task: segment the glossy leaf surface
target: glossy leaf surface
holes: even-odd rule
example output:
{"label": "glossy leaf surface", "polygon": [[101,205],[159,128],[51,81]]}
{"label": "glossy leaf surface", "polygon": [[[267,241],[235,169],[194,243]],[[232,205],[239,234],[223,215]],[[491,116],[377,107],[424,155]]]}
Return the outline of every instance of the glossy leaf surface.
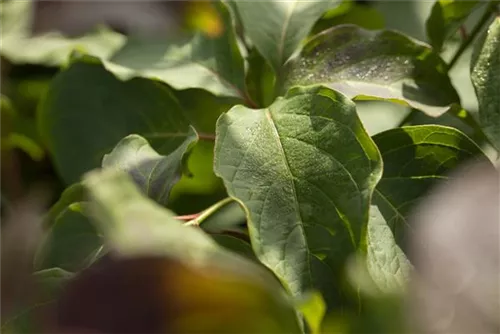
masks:
{"label": "glossy leaf surface", "polygon": [[500,90],[500,18],[497,16],[476,46],[471,63],[471,78],[478,98],[479,106],[479,115],[481,127],[496,149],[500,151],[500,94],[498,93]]}
{"label": "glossy leaf surface", "polygon": [[256,47],[277,73],[280,73],[282,65],[289,59],[299,46],[302,40],[308,35],[311,28],[327,9],[333,7],[336,2],[331,0],[317,1],[304,1],[295,0],[291,1],[259,1],[255,2],[243,1],[236,1],[234,2],[242,21],[243,28],[245,32]]}
{"label": "glossy leaf surface", "polygon": [[317,84],[325,84],[351,98],[366,99],[382,99],[396,101],[418,109],[432,116],[437,117],[446,111],[452,103],[459,102],[459,98],[447,74],[444,62],[426,45],[398,32],[388,30],[376,31],[365,30],[353,25],[342,25],[328,30],[318,35],[306,44],[300,56],[289,64],[287,86]]}

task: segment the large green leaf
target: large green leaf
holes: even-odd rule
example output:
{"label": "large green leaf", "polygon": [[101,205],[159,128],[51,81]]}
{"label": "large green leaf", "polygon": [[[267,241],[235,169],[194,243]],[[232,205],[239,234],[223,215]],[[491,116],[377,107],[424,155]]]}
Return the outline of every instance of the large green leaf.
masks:
{"label": "large green leaf", "polygon": [[497,150],[500,150],[500,74],[500,18],[496,17],[480,41],[475,48],[471,64],[471,79],[477,95],[479,104],[479,114],[481,126],[487,136],[495,146]]}
{"label": "large green leaf", "polygon": [[400,244],[404,238],[404,233],[408,227],[407,218],[414,205],[434,186],[440,181],[445,180],[450,172],[460,164],[471,159],[487,159],[479,147],[460,131],[449,127],[433,125],[424,125],[420,126],[412,126],[394,129],[375,135],[373,139],[379,148],[384,164],[384,173],[376,188],[372,202],[377,206]]}
{"label": "large green leaf", "polygon": [[[196,312],[189,314],[193,326],[197,327],[195,319],[206,322],[209,315],[213,321],[210,325],[229,323],[226,313],[231,311],[223,305],[230,305],[243,313],[252,312],[251,321],[256,322],[251,328],[263,332],[286,333],[299,333],[295,312],[275,278],[257,264],[220,247],[207,235],[196,227],[185,226],[175,219],[173,214],[142,195],[126,173],[110,170],[89,172],[85,177],[84,184],[90,196],[90,208],[94,222],[112,251],[118,258],[144,260],[153,257],[163,259],[165,267],[151,268],[158,278],[164,270],[176,263],[181,264],[180,272],[173,272],[164,278],[173,285],[160,286],[160,297],[166,298],[171,295],[179,296],[184,295],[191,303],[188,309],[195,308]],[[207,300],[220,310],[214,314],[210,309],[200,308]],[[173,300],[165,303],[175,302],[174,307],[181,309],[187,299]],[[248,325],[252,325],[243,317],[237,317]],[[140,278],[141,273],[133,274]],[[183,313],[176,316],[187,316]],[[182,284],[183,277],[187,280]],[[206,280],[209,284],[202,283]]]}
{"label": "large green leaf", "polygon": [[244,63],[237,44],[229,11],[224,4],[218,2],[214,4],[220,12],[224,25],[224,33],[217,37],[209,37],[201,33],[196,34],[192,39],[178,41],[163,39],[142,37],[139,39],[129,38],[124,47],[111,57],[110,61],[105,63],[106,67],[120,77],[125,79],[138,76],[160,80],[177,89],[201,88],[219,96],[225,96],[236,97],[246,101],[251,104],[246,92]]}
{"label": "large green leaf", "polygon": [[2,333],[16,334],[35,333],[40,333],[47,329],[43,317],[48,315],[48,310],[56,301],[64,285],[72,276],[72,274],[61,269],[57,268],[50,269],[39,271],[33,274],[33,281],[35,289],[29,299],[29,303],[12,316],[8,318],[2,318]]}
{"label": "large green leaf", "polygon": [[398,245],[392,232],[384,217],[379,210],[377,206],[372,205],[370,209],[370,217],[367,230],[366,241],[366,264],[367,270],[375,285],[382,293],[392,293],[403,292],[409,279],[412,266],[404,253]]}
{"label": "large green leaf", "polygon": [[87,56],[74,60],[70,67],[59,73],[54,79],[50,88],[40,106],[40,130],[53,156],[55,165],[62,177],[68,184],[78,181],[84,172],[100,166],[103,155],[107,153],[124,137],[131,134],[138,134],[147,139],[155,150],[160,154],[169,154],[183,143],[191,134],[189,122],[175,97],[168,88],[154,81],[140,78],[124,82],[118,79],[104,69],[97,59]]}
{"label": "large green leaf", "polygon": [[102,246],[102,241],[95,228],[86,215],[85,208],[86,202],[77,202],[70,205],[63,211],[58,216],[38,251],[35,260],[35,269],[39,270],[57,267],[70,271],[77,271],[85,268],[94,262],[101,250]]}
{"label": "large green leaf", "polygon": [[427,35],[433,48],[438,52],[442,50],[444,42],[450,38],[473,11],[482,5],[481,1],[446,0],[437,0],[432,7],[431,13],[426,22],[426,27]]}
{"label": "large green leaf", "polygon": [[459,98],[447,75],[445,63],[427,46],[400,33],[388,30],[380,31],[368,31],[352,25],[342,25],[325,31],[309,41],[304,48],[301,55],[289,63],[287,85],[325,84],[351,98],[395,100],[421,110],[432,116],[438,116],[446,111],[452,103],[459,102]]}
{"label": "large green leaf", "polygon": [[222,177],[230,195],[243,203],[248,210],[250,235],[253,247],[258,258],[281,278],[293,295],[297,296],[312,288],[320,289],[330,306],[338,302],[339,286],[337,286],[346,257],[357,248],[361,237],[361,231],[367,222],[369,205],[372,192],[381,174],[381,162],[378,150],[365,131],[356,113],[354,103],[342,95],[322,86],[303,88],[298,87],[289,91],[285,98],[280,98],[267,109],[251,110],[241,106],[236,106],[218,120],[215,153],[215,172]]}
{"label": "large green leaf", "polygon": [[119,34],[103,28],[94,31],[84,36],[75,38],[69,38],[57,32],[53,32],[36,36],[31,36],[31,24],[33,13],[33,0],[25,1],[2,1],[0,16],[2,35],[2,42],[0,50],[1,55],[13,63],[22,63],[37,64],[51,66],[58,66],[66,62],[69,55],[75,49],[84,50],[89,53],[96,56],[107,58],[124,43],[125,37]]}
{"label": "large green leaf", "polygon": [[112,151],[104,156],[102,164],[102,168],[113,168],[124,171],[130,174],[136,183],[146,195],[162,205],[167,205],[170,193],[173,187],[179,180],[183,171],[183,163],[189,150],[197,140],[197,136],[195,131],[191,128],[191,133],[181,145],[166,157],[159,154],[151,147],[146,139],[138,135],[130,135],[121,140]]}
{"label": "large green leaf", "polygon": [[258,1],[254,2],[246,1],[235,1],[235,5],[241,18],[245,34],[249,37],[259,51],[277,73],[281,73],[282,66],[292,55],[297,49],[304,38],[308,35],[311,28],[327,9],[333,7],[336,1],[332,0],[314,1],[302,1],[298,0],[288,1],[274,1]]}

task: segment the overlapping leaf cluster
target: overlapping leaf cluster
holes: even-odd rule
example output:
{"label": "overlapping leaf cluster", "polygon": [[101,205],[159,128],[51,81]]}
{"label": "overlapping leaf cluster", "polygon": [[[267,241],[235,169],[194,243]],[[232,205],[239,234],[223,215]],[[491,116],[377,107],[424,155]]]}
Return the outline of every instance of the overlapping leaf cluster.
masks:
{"label": "overlapping leaf cluster", "polygon": [[[437,1],[426,26],[432,47],[399,32],[358,27],[359,6],[354,15],[335,1],[306,2],[294,0],[283,2],[213,2],[225,31],[215,37],[198,33],[183,40],[127,37],[108,30],[75,39],[58,36],[27,37],[23,31],[8,28],[1,52],[11,62],[61,66],[38,105],[38,130],[42,141],[67,188],[45,218],[47,234],[33,261],[38,279],[59,277],[62,286],[68,277],[78,277],[112,253],[120,259],[162,257],[186,267],[186,283],[169,273],[170,288],[185,292],[172,297],[181,310],[184,302],[193,303],[201,328],[189,327],[182,317],[167,330],[186,333],[207,330],[245,331],[285,333],[307,331],[319,332],[323,315],[374,308],[369,298],[358,293],[360,287],[350,279],[347,270],[350,259],[358,257],[359,270],[367,274],[373,294],[394,296],[404,292],[413,267],[405,252],[405,240],[412,233],[408,218],[415,204],[458,165],[472,159],[488,159],[479,146],[488,144],[500,149],[500,20],[496,17],[477,44],[471,67],[471,77],[479,102],[479,121],[467,118],[487,141],[479,144],[451,126],[411,124],[370,136],[356,110],[357,100],[384,100],[402,104],[434,118],[460,109],[460,99],[449,77],[449,65],[439,56],[443,46],[473,9],[481,7],[477,2]],[[179,193],[220,191],[229,198],[214,204],[185,224],[172,212],[171,199]],[[4,328],[19,331],[36,311],[36,306],[6,322]],[[28,3],[14,1],[3,6],[2,14],[6,17]],[[490,20],[480,23],[490,25],[494,5],[486,5]],[[195,293],[213,295],[211,304]],[[363,330],[350,322],[345,331]],[[28,56],[20,50],[28,46],[34,50]],[[240,316],[229,321],[236,309]],[[205,277],[212,285],[198,282]],[[62,47],[54,46],[60,38]]]}

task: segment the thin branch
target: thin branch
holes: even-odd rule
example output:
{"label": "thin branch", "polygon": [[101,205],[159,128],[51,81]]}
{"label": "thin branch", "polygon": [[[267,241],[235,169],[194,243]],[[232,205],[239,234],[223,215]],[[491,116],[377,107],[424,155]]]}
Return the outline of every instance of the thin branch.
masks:
{"label": "thin branch", "polygon": [[198,138],[201,140],[210,141],[215,141],[216,137],[216,135],[215,134],[211,134],[203,133],[199,132],[198,134]]}
{"label": "thin branch", "polygon": [[476,38],[477,36],[483,29],[489,21],[492,15],[495,11],[496,5],[494,2],[490,2],[484,13],[480,19],[478,23],[473,29],[467,39],[462,43],[457,51],[449,63],[447,70],[450,71],[464,52]]}
{"label": "thin branch", "polygon": [[200,214],[201,213],[197,213],[195,214],[183,215],[174,217],[175,219],[185,221],[189,221],[197,218]]}
{"label": "thin branch", "polygon": [[[191,215],[193,218],[184,224],[187,226],[198,226],[205,220],[211,216],[217,211],[221,209],[224,206],[233,201],[233,199],[229,197],[228,197],[216,203],[207,209],[203,211],[200,213]],[[179,217],[189,217],[190,215],[186,215],[188,216],[182,216],[177,217],[175,218],[179,219]]]}

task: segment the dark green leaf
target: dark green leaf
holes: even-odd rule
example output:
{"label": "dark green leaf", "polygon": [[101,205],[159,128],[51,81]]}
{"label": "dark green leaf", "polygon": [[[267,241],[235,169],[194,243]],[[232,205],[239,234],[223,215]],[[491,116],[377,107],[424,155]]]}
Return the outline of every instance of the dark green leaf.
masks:
{"label": "dark green leaf", "polygon": [[500,74],[500,18],[496,17],[475,48],[471,63],[471,78],[478,98],[480,123],[485,133],[497,150],[500,150]]}
{"label": "dark green leaf", "polygon": [[31,30],[33,11],[33,5],[34,1],[2,1],[0,18],[2,34],[2,45],[0,51],[3,57],[14,63],[20,63],[37,64],[51,66],[58,66],[66,63],[71,52],[75,49],[84,50],[89,53],[96,56],[107,58],[124,43],[125,38],[121,35],[106,29],[99,29],[82,37],[73,38],[69,38],[57,32],[53,32],[31,37]]}
{"label": "dark green leaf", "polygon": [[249,66],[246,79],[249,92],[259,107],[268,106],[273,102],[275,95],[274,87],[276,78],[275,74],[270,66],[259,52],[254,48],[252,48],[249,53],[247,59]]}
{"label": "dark green leaf", "polygon": [[84,211],[86,202],[72,203],[62,212],[58,216],[51,228],[47,236],[41,245],[35,260],[35,268],[39,270],[57,267],[70,271],[78,271],[85,268],[94,262],[101,250],[102,246],[102,241],[95,228],[86,215]]}
{"label": "dark green leaf", "polygon": [[404,291],[409,279],[412,266],[404,253],[397,244],[392,231],[377,206],[372,205],[370,209],[370,217],[367,230],[366,243],[367,243],[366,264],[368,273],[379,290],[384,293],[395,293]]}
{"label": "dark green leaf", "polygon": [[372,202],[377,206],[394,234],[397,241],[401,247],[405,231],[408,227],[407,219],[408,215],[418,200],[428,193],[429,189],[434,186],[440,181],[445,180],[450,172],[460,164],[471,159],[487,159],[479,147],[466,136],[456,129],[443,126],[429,125],[413,126],[394,129],[375,135],[373,139],[381,152],[384,164],[384,171],[383,176],[376,188]]}
{"label": "dark green leaf", "polygon": [[381,13],[377,9],[370,5],[360,4],[352,0],[348,0],[342,2],[338,7],[328,10],[315,25],[311,31],[311,35],[315,35],[325,30],[341,24],[354,24],[366,29],[383,29],[385,26],[385,20]]}
{"label": "dark green leaf", "polygon": [[247,34],[256,47],[277,73],[281,73],[282,66],[292,55],[297,49],[304,38],[308,35],[310,30],[314,24],[327,9],[334,7],[337,1],[332,0],[318,1],[304,1],[294,0],[292,1],[258,1],[254,2],[246,1],[235,1],[235,5],[241,18],[245,34]]}
{"label": "dark green leaf", "polygon": [[183,162],[186,158],[186,155],[197,140],[197,133],[191,128],[191,133],[181,145],[167,156],[163,156],[157,153],[149,144],[147,140],[138,135],[130,135],[121,140],[112,151],[104,156],[102,164],[102,168],[113,168],[129,173],[140,188],[145,194],[157,202],[166,206],[173,186],[179,181],[183,171]]}
{"label": "dark green leaf", "polygon": [[219,234],[215,234],[210,236],[221,246],[229,250],[253,260],[257,261],[257,260],[250,244],[238,238],[229,235]]}
{"label": "dark green leaf", "polygon": [[378,150],[365,131],[356,113],[354,103],[338,93],[322,86],[293,89],[266,109],[252,110],[238,105],[221,117],[218,122],[215,152],[215,172],[222,177],[230,195],[240,200],[248,210],[251,241],[257,257],[280,278],[295,297],[311,289],[320,289],[329,306],[339,302],[337,284],[346,257],[358,247],[362,228],[366,225],[371,194],[381,174],[381,162]]}
{"label": "dark green leaf", "polygon": [[318,35],[307,43],[299,57],[289,64],[287,86],[323,83],[351,98],[368,99],[383,99],[400,102],[421,110],[432,116],[438,116],[446,111],[452,103],[459,102],[459,98],[447,75],[445,63],[425,45],[395,31],[368,31],[352,25],[343,25],[328,30]]}
{"label": "dark green leaf", "polygon": [[248,100],[246,92],[244,64],[236,40],[229,11],[224,3],[214,3],[222,17],[224,24],[224,33],[217,37],[209,37],[200,33],[188,41],[175,41],[163,39],[142,37],[138,39],[129,38],[125,46],[114,55],[109,62],[105,62],[105,66],[118,76],[125,79],[138,76],[160,80],[177,89],[202,88],[216,95],[234,97],[244,100]]}
{"label": "dark green leaf", "polygon": [[440,52],[442,50],[444,42],[450,38],[458,29],[461,24],[465,21],[470,14],[482,4],[481,1],[447,0],[437,0],[433,6],[429,17],[426,22],[427,35],[433,48],[436,52]]}
{"label": "dark green leaf", "polygon": [[72,277],[72,274],[61,269],[57,268],[53,268],[36,272],[33,276],[35,285],[35,290],[30,299],[28,304],[15,315],[7,319],[2,319],[2,333],[16,334],[35,333],[42,333],[46,328],[42,327],[47,324],[43,321],[43,317],[47,315],[46,311],[57,299],[62,290],[63,285]]}
{"label": "dark green leaf", "polygon": [[109,152],[121,139],[130,134],[138,134],[147,139],[153,148],[160,154],[169,154],[184,142],[191,134],[190,125],[177,100],[168,88],[153,81],[140,78],[122,82],[104,69],[97,59],[84,56],[72,63],[70,67],[61,72],[55,77],[51,86],[40,106],[40,130],[53,156],[56,167],[66,183],[76,183],[84,172],[100,166],[103,155]]}

